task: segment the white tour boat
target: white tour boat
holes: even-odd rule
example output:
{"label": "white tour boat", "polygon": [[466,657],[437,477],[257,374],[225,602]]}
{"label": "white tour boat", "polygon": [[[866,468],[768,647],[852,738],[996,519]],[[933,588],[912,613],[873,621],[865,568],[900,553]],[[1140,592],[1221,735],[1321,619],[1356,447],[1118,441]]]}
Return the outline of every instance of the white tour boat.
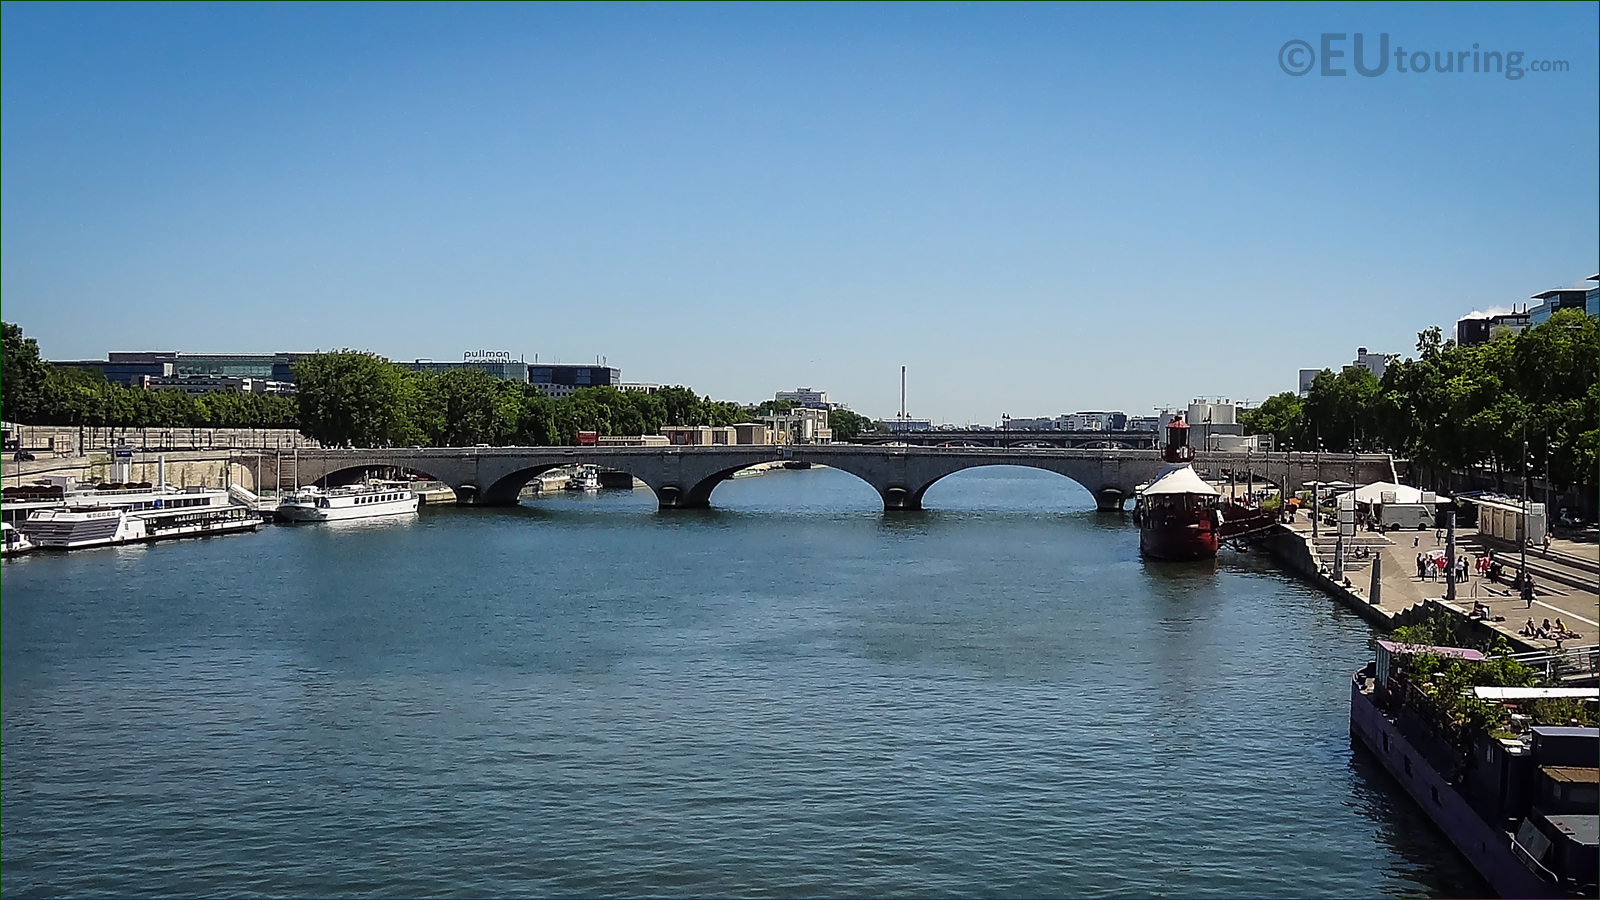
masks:
{"label": "white tour boat", "polygon": [[9,522],[0,523],[0,534],[3,534],[3,544],[0,544],[0,556],[11,556],[23,553],[35,548],[35,544]]}
{"label": "white tour boat", "polygon": [[354,485],[325,489],[309,485],[285,497],[275,511],[278,518],[289,521],[312,522],[368,518],[415,513],[419,506],[419,495],[405,482],[371,481]]}
{"label": "white tour boat", "polygon": [[72,549],[257,530],[261,523],[260,517],[249,509],[232,504],[226,491],[204,488],[175,489],[169,486],[160,490],[143,491],[144,496],[134,501],[122,494],[123,503],[82,502],[36,510],[17,524],[25,537],[40,549]]}
{"label": "white tour boat", "polygon": [[569,478],[563,488],[569,491],[598,491],[601,487],[598,472],[598,467],[591,465],[580,465]]}

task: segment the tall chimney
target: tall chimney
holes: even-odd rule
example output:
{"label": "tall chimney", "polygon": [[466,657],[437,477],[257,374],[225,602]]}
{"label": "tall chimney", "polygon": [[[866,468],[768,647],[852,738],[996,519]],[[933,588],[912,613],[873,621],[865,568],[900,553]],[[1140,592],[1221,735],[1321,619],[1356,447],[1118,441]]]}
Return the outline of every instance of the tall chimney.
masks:
{"label": "tall chimney", "polygon": [[901,374],[901,402],[899,414],[902,420],[906,417],[905,389],[906,379],[906,368],[903,364]]}

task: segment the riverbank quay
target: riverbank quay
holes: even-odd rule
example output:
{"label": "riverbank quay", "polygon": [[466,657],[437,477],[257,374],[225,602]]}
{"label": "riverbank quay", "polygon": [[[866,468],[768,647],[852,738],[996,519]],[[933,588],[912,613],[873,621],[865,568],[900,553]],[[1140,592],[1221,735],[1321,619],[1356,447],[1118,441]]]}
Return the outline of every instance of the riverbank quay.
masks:
{"label": "riverbank quay", "polygon": [[[1287,568],[1328,593],[1378,627],[1390,630],[1428,616],[1436,608],[1470,622],[1472,627],[1506,639],[1516,652],[1553,651],[1563,644],[1593,644],[1600,629],[1600,578],[1586,568],[1585,545],[1563,542],[1548,555],[1529,553],[1529,567],[1536,585],[1531,608],[1509,584],[1497,584],[1471,570],[1468,580],[1457,585],[1455,601],[1446,601],[1447,585],[1443,580],[1417,576],[1416,555],[1444,552],[1445,545],[1436,532],[1358,533],[1344,550],[1340,579],[1333,578],[1337,539],[1322,528],[1314,539],[1309,521],[1277,525],[1271,533],[1253,540]],[[1497,557],[1514,567],[1519,559],[1516,551],[1472,531],[1457,534],[1456,553],[1472,558],[1494,548]],[[1519,634],[1528,618],[1536,622],[1559,617],[1581,637],[1560,641]],[[1475,602],[1489,608],[1489,620],[1469,617]],[[1371,554],[1351,559],[1356,547]],[[1380,575],[1375,585],[1371,574],[1376,568]]]}

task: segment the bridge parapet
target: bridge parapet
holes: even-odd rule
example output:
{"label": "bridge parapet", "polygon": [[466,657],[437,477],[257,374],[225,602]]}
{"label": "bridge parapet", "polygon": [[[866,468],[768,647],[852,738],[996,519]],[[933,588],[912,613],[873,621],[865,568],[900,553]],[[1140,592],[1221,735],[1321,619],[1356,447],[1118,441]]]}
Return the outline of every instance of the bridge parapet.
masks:
{"label": "bridge parapet", "polygon": [[[737,471],[757,463],[785,459],[804,460],[849,472],[875,487],[888,510],[919,510],[928,487],[952,473],[980,466],[1008,465],[1042,469],[1069,477],[1093,493],[1101,510],[1121,509],[1137,485],[1154,477],[1164,464],[1156,450],[1129,449],[957,448],[831,444],[794,446],[397,448],[362,450],[319,449],[277,454],[240,453],[233,462],[251,469],[258,485],[326,483],[328,477],[357,476],[363,471],[400,470],[436,478],[455,490],[460,502],[473,505],[514,505],[522,487],[541,473],[557,467],[586,464],[628,472],[650,486],[662,509],[708,507],[713,489]],[[1291,490],[1311,480],[1347,480],[1358,483],[1393,479],[1393,465],[1388,455],[1277,454],[1201,453],[1195,463],[1201,470],[1251,472],[1279,483],[1287,476]]]}

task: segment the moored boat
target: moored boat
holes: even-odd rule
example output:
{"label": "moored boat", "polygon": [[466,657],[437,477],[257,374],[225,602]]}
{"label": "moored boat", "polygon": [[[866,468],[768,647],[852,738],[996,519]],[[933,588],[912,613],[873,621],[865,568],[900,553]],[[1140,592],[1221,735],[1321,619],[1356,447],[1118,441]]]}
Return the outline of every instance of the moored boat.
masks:
{"label": "moored boat", "polygon": [[415,513],[420,505],[418,495],[406,482],[390,481],[368,481],[353,485],[326,489],[308,485],[285,497],[277,507],[276,514],[279,519],[294,522],[317,522],[401,515]]}
{"label": "moored boat", "polygon": [[225,491],[195,488],[182,491],[170,490],[145,506],[134,508],[126,505],[78,504],[37,510],[19,524],[23,534],[38,548],[65,550],[143,542],[174,538],[254,531],[262,524],[259,515],[244,507],[231,504]]}
{"label": "moored boat", "polygon": [[1163,456],[1167,464],[1154,480],[1136,489],[1135,517],[1140,529],[1140,552],[1146,557],[1165,560],[1195,560],[1216,557],[1221,537],[1220,493],[1193,471],[1194,451],[1189,445],[1189,425],[1180,416],[1167,425],[1168,440]]}
{"label": "moored boat", "polygon": [[10,556],[19,555],[34,549],[35,545],[27,536],[9,522],[0,523],[0,533],[3,533],[3,543],[0,543],[0,556]]}
{"label": "moored boat", "polygon": [[[1538,675],[1505,657],[1487,661],[1480,650],[1378,640],[1375,660],[1353,677],[1350,692],[1350,733],[1355,742],[1371,754],[1500,897],[1596,897],[1597,817],[1595,813],[1596,753],[1600,743],[1591,705],[1600,695],[1594,687],[1569,686],[1561,676],[1550,686],[1528,686]],[[1556,675],[1573,666],[1570,649],[1541,660],[1521,658]],[[1574,703],[1585,707],[1580,725]],[[1580,648],[1592,657],[1595,647]]]}
{"label": "moored boat", "polygon": [[598,467],[591,465],[579,465],[563,486],[565,491],[598,491],[601,486]]}

